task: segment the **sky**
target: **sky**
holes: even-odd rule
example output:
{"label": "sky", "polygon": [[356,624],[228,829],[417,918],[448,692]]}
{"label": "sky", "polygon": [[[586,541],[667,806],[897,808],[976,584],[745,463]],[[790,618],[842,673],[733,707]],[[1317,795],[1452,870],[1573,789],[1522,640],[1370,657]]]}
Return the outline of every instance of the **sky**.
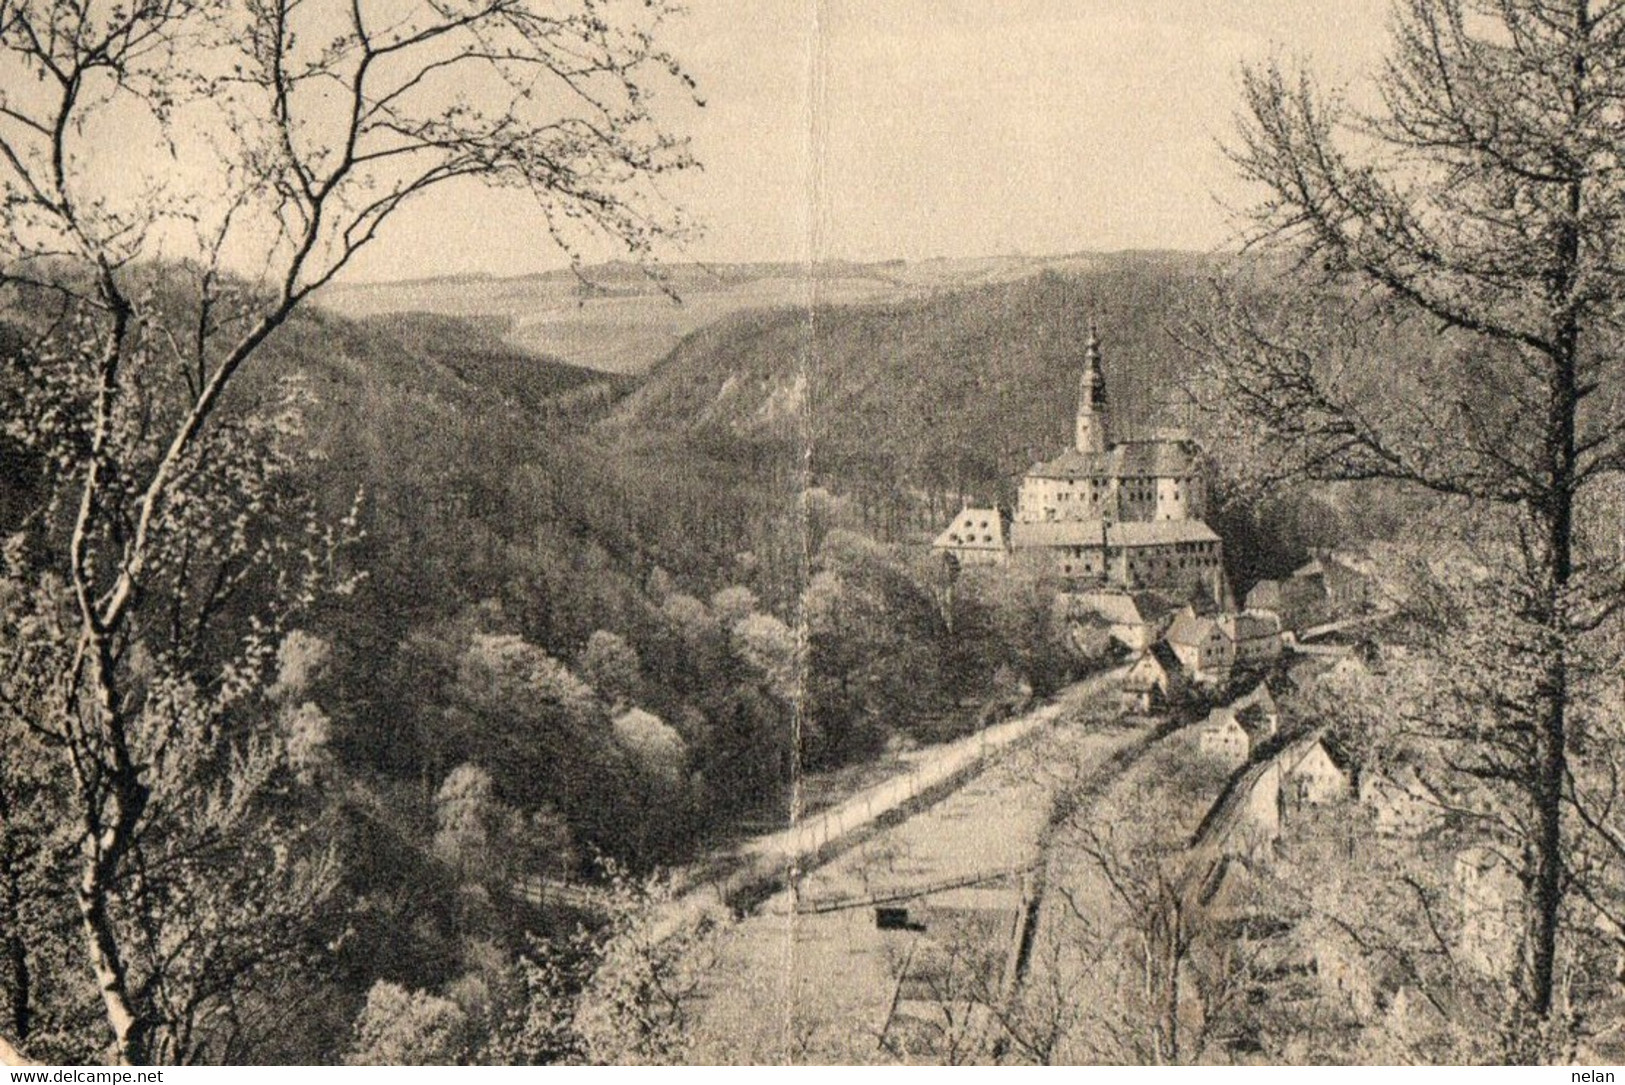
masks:
{"label": "sky", "polygon": [[[1235,229],[1226,209],[1246,200],[1219,148],[1234,129],[1241,65],[1274,57],[1307,63],[1326,82],[1356,94],[1385,51],[1390,0],[690,0],[689,10],[668,35],[668,45],[698,81],[705,107],[667,100],[672,127],[690,136],[702,169],[668,182],[665,191],[703,228],[701,236],[663,255],[670,260],[737,261],[962,257],[1151,248],[1210,250],[1232,242]],[[518,196],[450,188],[405,211],[346,277],[363,281],[465,273],[518,274],[563,266],[564,256],[548,242],[532,204]],[[608,247],[583,254],[592,260],[616,255]]]}

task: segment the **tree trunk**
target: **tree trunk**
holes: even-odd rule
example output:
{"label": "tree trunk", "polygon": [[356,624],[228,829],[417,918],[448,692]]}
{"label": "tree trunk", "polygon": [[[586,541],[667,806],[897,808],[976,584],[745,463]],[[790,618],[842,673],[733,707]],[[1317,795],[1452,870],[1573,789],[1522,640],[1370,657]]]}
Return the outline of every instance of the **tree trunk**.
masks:
{"label": "tree trunk", "polygon": [[[1570,181],[1565,196],[1567,218],[1558,233],[1551,293],[1558,313],[1547,432],[1547,456],[1551,487],[1547,520],[1549,577],[1544,619],[1553,636],[1554,654],[1546,667],[1544,712],[1536,734],[1533,791],[1537,824],[1534,878],[1531,892],[1530,969],[1527,1008],[1540,1020],[1550,1016],[1553,1004],[1555,966],[1563,897],[1562,791],[1567,768],[1566,731],[1569,690],[1568,655],[1569,629],[1567,596],[1573,573],[1574,507],[1578,471],[1576,433],[1580,399],[1578,361],[1580,354],[1580,325],[1572,301],[1581,266],[1579,226],[1584,194],[1581,180]],[[1573,108],[1577,113],[1583,105],[1584,55],[1573,60]],[[1583,34],[1588,16],[1587,3],[1575,4],[1575,17]]]}
{"label": "tree trunk", "polygon": [[[131,992],[128,969],[111,905],[116,893],[116,883],[123,860],[134,845],[136,830],[146,806],[147,792],[130,757],[125,722],[114,706],[120,702],[114,679],[114,661],[105,638],[93,630],[87,633],[90,677],[95,686],[93,714],[103,731],[75,760],[84,818],[80,882],[77,895],[88,960],[104,1005],[104,1013],[113,1036],[113,1052],[120,1065],[135,1065],[149,1062],[148,1040],[152,1032],[152,1021],[143,1020]],[[69,704],[70,714],[77,714],[77,705]]]}
{"label": "tree trunk", "polygon": [[[9,988],[10,1027],[17,1043],[26,1045],[31,1031],[32,1017],[32,981],[26,944],[24,940],[21,919],[22,892],[19,883],[20,874],[16,855],[8,840],[0,871],[0,877],[3,881],[5,915],[10,917],[5,937],[6,955],[10,973]],[[13,814],[10,799],[0,790],[0,824],[11,822]]]}
{"label": "tree trunk", "polygon": [[99,846],[88,844],[84,872],[77,896],[89,960],[104,1007],[105,1016],[113,1035],[113,1051],[119,1065],[136,1065],[145,1062],[144,1029],[140,1027],[128,990],[128,977],[107,905],[109,893],[106,884],[106,863]]}

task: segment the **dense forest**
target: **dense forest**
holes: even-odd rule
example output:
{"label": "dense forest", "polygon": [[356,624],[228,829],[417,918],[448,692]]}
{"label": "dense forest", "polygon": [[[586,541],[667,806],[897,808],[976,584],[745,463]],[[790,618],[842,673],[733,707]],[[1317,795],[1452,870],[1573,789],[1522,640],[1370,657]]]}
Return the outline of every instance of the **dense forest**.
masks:
{"label": "dense forest", "polygon": [[[696,343],[639,385],[507,348],[487,327],[435,316],[351,321],[312,309],[269,341],[267,364],[233,388],[227,424],[256,435],[255,419],[301,441],[260,484],[273,494],[244,525],[268,541],[311,528],[329,539],[327,585],[263,660],[265,694],[237,711],[268,714],[286,736],[291,777],[280,791],[310,850],[329,849],[338,866],[303,939],[299,1025],[273,1028],[251,1011],[227,1039],[199,1037],[196,1056],[258,1061],[344,1058],[364,999],[380,982],[436,998],[478,973],[485,988],[525,959],[530,936],[566,940],[581,915],[516,899],[513,886],[524,877],[600,883],[696,859],[717,838],[786,817],[794,775],[864,762],[891,744],[945,740],[1065,681],[1079,666],[1052,628],[1049,585],[1040,579],[950,575],[916,538],[886,544],[890,515],[863,506],[863,483],[829,470],[804,475],[791,433],[678,424],[686,405],[657,426],[658,392],[694,361]],[[199,677],[218,665],[272,585],[297,563],[273,555],[224,597],[213,638],[192,663]],[[17,436],[7,442],[6,535],[27,537],[47,464]],[[71,1042],[46,1039],[81,1011],[36,991],[27,1034],[38,1049],[74,1058]],[[21,358],[38,327],[20,313],[10,332]]]}
{"label": "dense forest", "polygon": [[[528,354],[504,341],[500,324],[418,313],[350,319],[312,308],[288,321],[227,401],[228,427],[298,435],[263,485],[276,495],[244,522],[267,541],[313,531],[326,542],[326,585],[260,662],[266,690],[255,706],[285,734],[293,777],[280,801],[337,864],[312,923],[301,926],[301,1027],[266,1028],[261,1017],[198,1044],[197,1056],[275,1061],[387,1056],[357,1048],[353,1024],[387,983],[405,999],[449,999],[458,1006],[462,1043],[497,1043],[493,996],[542,945],[567,945],[580,913],[515,895],[524,879],[617,886],[689,862],[750,827],[783,824],[798,776],[863,764],[892,748],[953,738],[1055,688],[1089,665],[1060,635],[1044,576],[950,571],[926,545],[945,516],[968,500],[1009,503],[1019,472],[1065,440],[1083,340],[1092,319],[1102,328],[1118,436],[1170,422],[1197,426],[1176,321],[1203,289],[1204,260],[1152,255],[914,300],[744,312],[692,334],[642,378],[611,375]],[[1260,498],[1240,485],[1216,510],[1241,587],[1344,535],[1352,513],[1335,487]],[[270,559],[228,596],[212,644],[191,665],[206,676],[297,561],[273,545]],[[6,443],[5,534],[26,537],[46,463],[18,436]],[[9,334],[22,357],[42,325],[19,309]],[[35,1022],[79,1011],[37,999]]]}

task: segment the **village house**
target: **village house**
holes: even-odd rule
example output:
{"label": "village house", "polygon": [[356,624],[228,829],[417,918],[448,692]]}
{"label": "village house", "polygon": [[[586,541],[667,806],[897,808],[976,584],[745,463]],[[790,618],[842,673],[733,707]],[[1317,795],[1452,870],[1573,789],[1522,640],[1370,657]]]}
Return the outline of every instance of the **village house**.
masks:
{"label": "village house", "polygon": [[1405,765],[1391,770],[1368,770],[1362,773],[1359,782],[1359,802],[1372,812],[1374,830],[1379,834],[1407,838],[1419,837],[1439,827],[1446,820],[1443,799],[1420,778],[1413,766]]}
{"label": "village house", "polygon": [[1254,738],[1255,742],[1279,733],[1280,716],[1279,709],[1267,683],[1262,681],[1232,705],[1238,720]]}
{"label": "village house", "polygon": [[1281,625],[1279,618],[1271,612],[1249,610],[1219,619],[1234,643],[1233,658],[1235,666],[1256,666],[1279,658],[1282,650]]}
{"label": "village house", "polygon": [[1294,805],[1326,805],[1342,801],[1351,794],[1351,769],[1346,759],[1335,751],[1322,736],[1312,736],[1291,745],[1278,756],[1283,768],[1283,796]]}
{"label": "village house", "polygon": [[1164,642],[1155,642],[1132,664],[1120,687],[1121,707],[1124,712],[1146,715],[1164,708],[1178,691],[1183,680],[1178,659]]}
{"label": "village house", "polygon": [[1246,695],[1228,706],[1215,707],[1197,729],[1197,748],[1234,768],[1246,762],[1259,747],[1277,734],[1279,727],[1279,713],[1266,684],[1261,683]]}
{"label": "village house", "polygon": [[1290,577],[1283,580],[1266,579],[1255,584],[1245,597],[1245,606],[1250,611],[1271,613],[1277,616],[1283,630],[1298,631],[1327,621],[1328,607],[1324,587],[1320,578],[1304,578]]}
{"label": "village house", "polygon": [[961,562],[995,563],[1019,552],[1045,562],[1069,583],[1130,589],[1159,588],[1187,597],[1196,594],[1216,603],[1227,600],[1220,539],[1202,520],[1207,504],[1206,476],[1198,447],[1183,433],[1164,433],[1115,443],[1107,441],[1107,400],[1098,336],[1091,326],[1081,378],[1072,446],[1053,459],[1033,465],[1022,481],[1007,538],[993,528],[998,519],[990,509],[965,510],[935,541],[934,549]]}
{"label": "village house", "polygon": [[1370,608],[1376,593],[1375,568],[1370,560],[1351,552],[1318,551],[1310,561],[1297,568],[1287,578],[1261,580],[1250,589],[1245,598],[1246,610],[1271,613],[1277,616],[1282,630],[1296,632],[1344,618],[1356,616]]}
{"label": "village house", "polygon": [[1112,637],[1132,652],[1142,652],[1158,640],[1170,617],[1180,606],[1180,602],[1162,593],[1153,591],[1128,592],[1117,590],[1100,589],[1061,594],[1066,616],[1072,621],[1097,622],[1106,626]]}
{"label": "village house", "polygon": [[1253,747],[1253,740],[1237,718],[1233,708],[1227,707],[1214,707],[1197,731],[1198,749],[1234,768],[1246,763]]}
{"label": "village house", "polygon": [[1177,615],[1164,638],[1187,673],[1195,682],[1216,683],[1227,678],[1234,663],[1235,642],[1219,619],[1197,615],[1188,608]]}
{"label": "village house", "polygon": [[1291,579],[1318,585],[1324,596],[1328,620],[1356,615],[1369,607],[1374,593],[1374,583],[1366,562],[1356,556],[1327,550],[1317,553],[1311,561],[1292,572]]}
{"label": "village house", "polygon": [[[1319,730],[1296,740],[1277,752],[1245,764],[1231,780],[1199,827],[1192,847],[1210,854],[1235,854],[1256,862],[1268,860],[1281,838],[1283,821],[1288,812],[1306,807],[1329,806],[1345,801],[1352,793],[1353,774],[1350,764]],[[1232,764],[1243,740],[1250,741],[1249,751],[1257,751],[1264,740],[1262,735],[1248,735],[1232,708],[1213,711],[1199,733],[1198,742],[1205,751],[1229,757]]]}

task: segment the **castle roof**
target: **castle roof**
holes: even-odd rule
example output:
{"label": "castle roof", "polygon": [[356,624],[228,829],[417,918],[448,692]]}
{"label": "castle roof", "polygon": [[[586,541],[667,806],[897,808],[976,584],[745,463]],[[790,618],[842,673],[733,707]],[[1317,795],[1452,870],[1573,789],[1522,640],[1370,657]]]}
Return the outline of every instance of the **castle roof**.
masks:
{"label": "castle roof", "polygon": [[1097,518],[1067,521],[1015,522],[1012,526],[1012,542],[1015,547],[1064,547],[1099,548],[1103,545],[1113,548],[1130,548],[1219,541],[1219,537],[1203,522],[1196,520],[1174,520],[1107,522]]}
{"label": "castle roof", "polygon": [[1004,512],[995,508],[965,508],[935,540],[932,546],[943,549],[1002,551],[1006,546]]}
{"label": "castle roof", "polygon": [[1191,441],[1179,439],[1155,439],[1120,442],[1104,452],[1095,453],[1069,448],[1054,459],[1034,465],[1028,472],[1028,477],[1068,479],[1078,478],[1187,477],[1197,473],[1196,448]]}

